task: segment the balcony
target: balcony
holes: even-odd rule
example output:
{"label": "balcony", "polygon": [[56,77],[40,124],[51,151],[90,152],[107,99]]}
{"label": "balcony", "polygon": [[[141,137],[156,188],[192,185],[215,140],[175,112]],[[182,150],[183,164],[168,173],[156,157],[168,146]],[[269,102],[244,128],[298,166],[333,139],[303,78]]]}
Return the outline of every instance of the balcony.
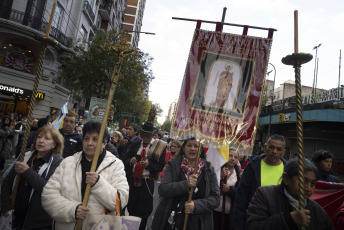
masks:
{"label": "balcony", "polygon": [[105,3],[101,3],[99,6],[99,13],[103,20],[109,20],[110,18],[110,16],[111,4]]}
{"label": "balcony", "polygon": [[[25,13],[15,10],[11,9],[13,10],[8,10],[10,11],[10,15],[9,16],[1,17],[21,24],[45,33],[48,23],[43,21],[41,18],[37,18],[29,15],[25,15]],[[54,27],[51,27],[50,34],[51,38],[52,37],[65,46],[67,46],[68,42],[68,38],[61,31]]]}
{"label": "balcony", "polygon": [[88,1],[85,1],[84,10],[85,13],[86,11],[86,16],[87,14],[91,22],[91,24],[93,24],[95,19],[95,14],[94,14],[91,6]]}

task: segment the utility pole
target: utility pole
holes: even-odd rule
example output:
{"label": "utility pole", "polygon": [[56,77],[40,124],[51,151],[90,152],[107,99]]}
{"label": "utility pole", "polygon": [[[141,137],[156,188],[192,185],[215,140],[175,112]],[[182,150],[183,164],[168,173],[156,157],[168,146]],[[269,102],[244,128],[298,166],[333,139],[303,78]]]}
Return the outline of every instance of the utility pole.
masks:
{"label": "utility pole", "polygon": [[340,84],[340,80],[341,66],[341,51],[340,49],[339,64],[339,72],[338,85],[338,89],[337,96],[338,102],[340,99],[340,86],[341,88]]}

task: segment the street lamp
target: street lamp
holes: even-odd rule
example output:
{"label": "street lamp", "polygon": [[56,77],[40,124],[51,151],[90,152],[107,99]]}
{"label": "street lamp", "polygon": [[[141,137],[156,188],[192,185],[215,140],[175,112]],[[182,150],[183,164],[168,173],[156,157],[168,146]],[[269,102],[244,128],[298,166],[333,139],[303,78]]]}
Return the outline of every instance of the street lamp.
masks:
{"label": "street lamp", "polygon": [[317,51],[319,47],[320,47],[322,43],[320,43],[320,44],[314,47],[313,50],[315,49],[316,50],[315,63],[314,73],[313,88],[313,92],[312,92],[314,96],[314,100],[316,100],[315,96],[316,96],[317,79],[318,71],[318,66]]}
{"label": "street lamp", "polygon": [[[270,129],[272,118],[272,113],[271,115],[273,108],[274,92],[275,79],[276,75],[276,70],[275,66],[271,63],[267,63],[270,64],[274,69],[274,77],[273,86],[271,100],[271,106],[269,112],[269,118],[268,133],[268,138],[270,135]],[[268,71],[268,75],[270,74],[272,70],[269,73]]]}

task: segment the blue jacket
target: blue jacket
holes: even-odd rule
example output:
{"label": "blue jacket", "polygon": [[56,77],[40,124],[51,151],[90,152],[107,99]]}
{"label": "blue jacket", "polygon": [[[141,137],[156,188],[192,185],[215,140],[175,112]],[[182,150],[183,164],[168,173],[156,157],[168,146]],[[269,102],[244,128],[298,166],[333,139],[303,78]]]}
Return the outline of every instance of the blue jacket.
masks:
{"label": "blue jacket", "polygon": [[[237,229],[244,230],[246,223],[246,213],[249,203],[255,192],[257,188],[261,186],[261,160],[267,155],[265,154],[258,156],[253,156],[249,157],[249,164],[245,168],[238,187],[237,192],[236,198],[234,203],[234,207],[232,220],[232,228]],[[284,165],[286,164],[286,160],[282,158],[281,159]]]}

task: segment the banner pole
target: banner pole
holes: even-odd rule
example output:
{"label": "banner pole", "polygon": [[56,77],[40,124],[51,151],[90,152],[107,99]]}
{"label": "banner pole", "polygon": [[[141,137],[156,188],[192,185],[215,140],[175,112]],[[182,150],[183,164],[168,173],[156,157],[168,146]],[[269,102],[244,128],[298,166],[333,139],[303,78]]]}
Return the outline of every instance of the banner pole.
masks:
{"label": "banner pole", "polygon": [[[55,2],[54,1],[50,16],[50,19],[47,27],[45,36],[42,38],[37,38],[42,41],[40,42],[42,43],[42,47],[38,61],[35,79],[34,82],[32,94],[30,100],[29,110],[28,112],[24,135],[20,153],[18,161],[22,163],[24,159],[27,142],[30,131],[32,120],[32,115],[36,100],[37,90],[38,92],[38,86],[42,73],[42,68],[44,57],[48,44],[55,45],[57,41],[49,39],[49,34],[57,3]],[[17,192],[18,190],[20,174],[16,174],[15,182],[12,194],[12,208],[14,209]]]}
{"label": "banner pole", "polygon": [[[301,65],[306,63],[313,59],[313,55],[306,53],[298,53],[298,12],[297,9],[294,13],[294,23],[295,27],[294,28],[295,32],[294,36],[294,53],[283,58],[282,59],[282,63],[288,65],[292,65],[295,70],[295,82],[296,104],[296,112],[297,116],[296,121],[297,142],[298,172],[298,194],[299,208],[300,210],[305,208],[304,185],[304,161],[303,138],[303,123],[302,112],[301,81],[301,75],[300,73],[301,69]],[[302,226],[300,229],[304,229]]]}
{"label": "banner pole", "polygon": [[[196,163],[196,165],[194,170],[194,174],[197,174],[199,161],[200,155],[202,150],[202,146],[199,140],[198,154],[197,152]],[[188,202],[189,204],[192,200],[193,193],[194,191],[194,187],[192,187],[191,189],[190,187],[190,191],[188,199],[187,203]],[[189,213],[186,213],[185,216],[183,230],[186,230],[188,219],[188,217]]]}
{"label": "banner pole", "polygon": [[[111,84],[105,111],[98,139],[97,145],[93,159],[91,167],[90,172],[95,172],[101,150],[102,141],[104,136],[105,129],[107,124],[107,120],[109,113],[115,90],[115,88],[120,76],[120,70],[124,57],[135,51],[128,45],[126,37],[121,34],[120,42],[118,46],[111,46],[107,44],[101,47],[104,49],[110,50],[112,49],[118,51],[119,55],[118,60],[115,64],[114,69],[112,73],[111,80]],[[83,199],[82,206],[87,207],[87,205],[91,190],[91,185],[87,184],[85,192]],[[76,228],[78,230],[82,230],[83,220],[79,219],[78,218]],[[125,48],[121,49],[121,44]]]}

